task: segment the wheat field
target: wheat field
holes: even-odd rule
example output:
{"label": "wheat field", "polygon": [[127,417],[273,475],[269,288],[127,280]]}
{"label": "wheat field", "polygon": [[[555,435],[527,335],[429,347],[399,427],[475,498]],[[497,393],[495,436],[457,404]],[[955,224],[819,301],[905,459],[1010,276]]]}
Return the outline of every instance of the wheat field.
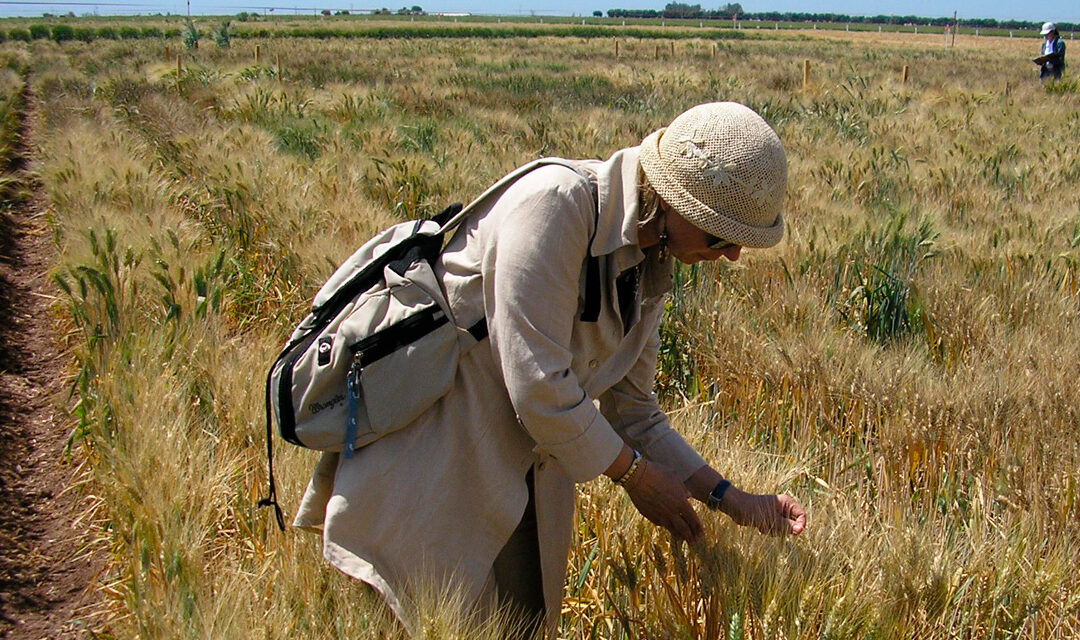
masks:
{"label": "wheat field", "polygon": [[[602,479],[581,486],[560,634],[563,638],[1068,638],[1080,635],[1080,500],[1080,291],[1080,87],[1071,72],[1056,86],[1035,79],[1035,40],[966,37],[946,49],[940,36],[781,33],[740,40],[647,40],[603,38],[251,39],[185,51],[179,41],[7,42],[0,45],[4,87],[29,83],[37,113],[33,164],[58,249],[56,321],[71,355],[70,464],[83,465],[81,525],[107,555],[96,638],[402,638],[369,593],[325,565],[316,536],[275,529],[269,513],[254,506],[266,490],[262,384],[266,369],[324,278],[369,235],[397,220],[431,214],[453,201],[466,201],[513,167],[539,156],[608,157],[701,101],[734,100],[756,109],[780,134],[790,162],[785,241],[777,249],[745,252],[739,263],[680,268],[664,326],[657,388],[675,426],[735,483],[749,490],[792,493],[809,511],[809,529],[796,539],[771,539],[704,513],[708,542],[681,548],[637,515],[629,501]],[[275,459],[282,504],[295,509],[316,455],[277,441]],[[459,619],[433,598],[419,636],[427,638],[500,637],[499,625]]]}

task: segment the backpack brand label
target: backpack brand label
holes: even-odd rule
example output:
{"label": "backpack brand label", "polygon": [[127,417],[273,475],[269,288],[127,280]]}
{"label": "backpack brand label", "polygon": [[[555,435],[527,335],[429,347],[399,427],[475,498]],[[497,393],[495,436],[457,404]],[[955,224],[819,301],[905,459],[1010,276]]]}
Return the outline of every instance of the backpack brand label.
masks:
{"label": "backpack brand label", "polygon": [[342,393],[335,396],[324,402],[312,402],[310,405],[310,411],[313,416],[327,409],[332,409],[342,404],[345,400],[345,397]]}

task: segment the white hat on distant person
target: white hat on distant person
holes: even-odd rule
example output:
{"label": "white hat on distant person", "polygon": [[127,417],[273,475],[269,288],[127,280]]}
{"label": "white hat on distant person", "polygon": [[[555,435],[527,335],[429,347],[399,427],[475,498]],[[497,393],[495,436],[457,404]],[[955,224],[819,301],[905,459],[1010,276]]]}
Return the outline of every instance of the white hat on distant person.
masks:
{"label": "white hat on distant person", "polygon": [[1045,22],[1042,26],[1040,34],[1045,36],[1046,35],[1057,30],[1056,24],[1053,22]]}
{"label": "white hat on distant person", "polygon": [[776,133],[757,113],[742,104],[730,102],[697,105],[676,118],[669,127],[653,132],[642,141],[640,156],[640,164],[649,182],[660,197],[680,215],[695,226],[717,237],[746,247],[765,248],[777,244],[783,236],[784,223],[781,211],[786,186],[787,166],[784,149]]}

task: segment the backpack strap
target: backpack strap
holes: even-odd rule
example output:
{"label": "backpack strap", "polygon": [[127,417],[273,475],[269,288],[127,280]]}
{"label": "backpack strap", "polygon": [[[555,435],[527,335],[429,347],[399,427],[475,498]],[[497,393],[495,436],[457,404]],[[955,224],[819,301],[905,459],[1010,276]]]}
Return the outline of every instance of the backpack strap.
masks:
{"label": "backpack strap", "polygon": [[[447,220],[441,229],[443,233],[454,229],[479,205],[494,194],[504,189],[527,173],[543,166],[553,165],[562,166],[573,171],[582,177],[587,179],[592,187],[593,201],[596,216],[598,217],[598,204],[595,185],[591,176],[585,172],[572,161],[560,158],[549,157],[535,160],[519,167],[505,176],[486,190],[479,196]],[[446,211],[439,215],[446,215]],[[438,220],[438,216],[432,219]],[[593,236],[595,238],[595,226]]]}
{"label": "backpack strap", "polygon": [[273,466],[272,404],[271,393],[271,379],[274,369],[281,360],[280,355],[268,373],[265,389],[266,393],[266,434],[269,488],[267,497],[260,499],[257,504],[258,507],[273,507],[276,523],[281,531],[285,531],[285,524],[283,512],[277,498],[275,478]]}
{"label": "backpack strap", "polygon": [[[485,191],[468,205],[452,214],[449,209],[433,219],[442,224],[439,234],[454,230],[481,203],[496,193],[501,191],[526,174],[542,166],[555,165],[570,169],[587,180],[590,185],[593,203],[594,223],[587,250],[585,295],[584,306],[580,318],[582,322],[594,323],[598,321],[601,305],[601,283],[599,258],[592,254],[592,248],[599,225],[599,206],[597,186],[592,176],[581,169],[576,163],[560,158],[550,157],[535,160],[520,167],[505,176]],[[474,332],[478,325],[486,321],[482,320],[468,330],[476,336],[480,333],[485,337],[487,333],[486,324],[481,331]],[[449,219],[439,218],[446,215]]]}

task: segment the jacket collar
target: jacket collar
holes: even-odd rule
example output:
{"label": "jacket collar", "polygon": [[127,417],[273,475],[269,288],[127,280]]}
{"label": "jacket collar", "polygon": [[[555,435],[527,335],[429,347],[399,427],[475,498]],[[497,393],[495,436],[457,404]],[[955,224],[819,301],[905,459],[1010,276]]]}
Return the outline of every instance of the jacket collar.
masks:
{"label": "jacket collar", "polygon": [[595,256],[612,254],[619,248],[637,245],[637,223],[639,216],[637,187],[639,146],[620,150],[604,161],[595,160],[584,163],[596,176],[598,193],[599,221],[591,252]]}
{"label": "jacket collar", "polygon": [[[591,256],[610,256],[612,277],[646,260],[646,255],[638,246],[638,233],[637,224],[640,216],[638,190],[639,159],[640,147],[620,149],[605,161],[595,160],[582,161],[582,165],[596,175],[598,206],[598,223],[595,236],[591,245]],[[651,251],[642,275],[643,293],[647,297],[661,294],[671,290],[673,262],[670,258],[663,263],[657,262]]]}

